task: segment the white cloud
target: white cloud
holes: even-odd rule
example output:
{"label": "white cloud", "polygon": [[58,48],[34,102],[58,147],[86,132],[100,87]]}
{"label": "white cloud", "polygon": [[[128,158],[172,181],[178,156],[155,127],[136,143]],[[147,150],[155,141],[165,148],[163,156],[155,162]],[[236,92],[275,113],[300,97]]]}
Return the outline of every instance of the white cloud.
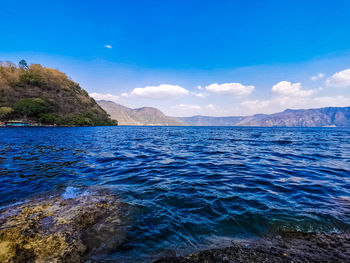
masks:
{"label": "white cloud", "polygon": [[121,96],[124,97],[128,97],[130,95],[127,93],[122,93]]}
{"label": "white cloud", "polygon": [[227,113],[224,109],[219,106],[212,104],[203,105],[189,104],[179,104],[169,108],[167,114],[171,116],[192,116],[196,115],[215,116],[223,116],[227,115]]}
{"label": "white cloud", "polygon": [[329,107],[327,106],[334,107],[339,107],[350,106],[350,99],[349,97],[341,96],[333,96],[335,97],[329,96],[325,96],[321,97],[317,97],[312,100],[320,107]]}
{"label": "white cloud", "polygon": [[216,108],[215,105],[211,104],[209,104],[205,106],[205,108],[210,109],[212,110]]}
{"label": "white cloud", "polygon": [[305,97],[312,95],[315,91],[313,90],[303,90],[301,84],[302,83],[293,83],[286,81],[281,81],[272,87],[272,91],[280,95],[284,96],[288,96]]}
{"label": "white cloud", "polygon": [[270,105],[271,101],[269,100],[246,100],[248,101],[243,101],[240,105],[244,107],[249,108],[251,110],[258,111],[264,109]]}
{"label": "white cloud", "polygon": [[148,98],[155,99],[163,99],[177,97],[189,94],[189,91],[179,86],[175,85],[162,84],[158,86],[147,86],[144,88],[136,88],[130,93],[132,96]]}
{"label": "white cloud", "polygon": [[283,111],[288,108],[293,109],[300,109],[319,108],[332,106],[335,107],[350,106],[350,97],[338,96],[310,96],[317,94],[317,92],[321,90],[321,88],[312,90],[303,90],[301,83],[293,83],[286,81],[281,81],[272,87],[272,91],[277,95],[271,99],[261,100],[247,100],[240,103],[240,111],[245,113],[247,115],[261,113],[274,113],[278,112]]}
{"label": "white cloud", "polygon": [[209,94],[204,92],[199,93],[193,92],[192,93],[193,95],[200,98],[205,98],[209,96]]}
{"label": "white cloud", "polygon": [[198,84],[197,89],[202,90],[203,90],[203,88],[200,84],[199,86]]}
{"label": "white cloud", "polygon": [[90,93],[89,95],[96,100],[100,100],[115,101],[119,100],[119,96],[114,95],[110,94],[93,93]]}
{"label": "white cloud", "polygon": [[108,49],[112,49],[112,46],[110,45],[104,45],[104,47]]}
{"label": "white cloud", "polygon": [[219,84],[215,83],[208,86],[206,86],[206,90],[213,93],[236,96],[241,96],[248,95],[254,90],[254,86],[245,86],[239,83],[227,83]]}
{"label": "white cloud", "polygon": [[176,108],[180,110],[200,110],[201,108],[202,107],[198,105],[184,104],[179,104],[174,107],[175,108]]}
{"label": "white cloud", "polygon": [[251,114],[264,113],[274,113],[282,111],[288,108],[293,109],[307,109],[311,108],[334,107],[341,107],[350,105],[350,97],[338,96],[325,96],[321,97],[276,97],[270,100],[250,100],[244,101],[240,103],[241,109],[239,109],[247,115]]}
{"label": "white cloud", "polygon": [[347,69],[336,73],[332,76],[326,80],[326,85],[332,87],[339,87],[341,88],[346,87],[350,87],[350,69]]}
{"label": "white cloud", "polygon": [[310,79],[314,81],[320,79],[324,77],[324,74],[323,73],[319,73],[315,75],[310,77]]}

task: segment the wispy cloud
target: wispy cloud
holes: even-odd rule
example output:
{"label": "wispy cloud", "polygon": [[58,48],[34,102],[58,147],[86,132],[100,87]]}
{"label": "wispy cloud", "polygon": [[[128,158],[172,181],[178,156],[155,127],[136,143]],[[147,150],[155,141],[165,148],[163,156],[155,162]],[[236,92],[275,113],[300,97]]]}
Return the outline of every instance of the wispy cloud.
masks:
{"label": "wispy cloud", "polygon": [[205,108],[210,109],[215,109],[216,108],[215,105],[211,104],[207,104],[205,107]]}
{"label": "wispy cloud", "polygon": [[332,87],[338,87],[342,88],[346,87],[350,87],[350,69],[347,69],[336,73],[332,76],[326,80],[326,85]]}
{"label": "wispy cloud", "polygon": [[[303,108],[314,108],[330,106],[346,106],[350,105],[350,98],[349,94],[340,94],[341,89],[336,89],[336,87],[350,87],[350,68],[325,76],[323,73],[311,74],[307,76],[308,87],[304,86],[301,82],[277,81],[268,88],[263,86],[256,87],[239,83],[228,83],[212,82],[212,84],[204,86],[190,84],[190,90],[179,85],[166,84],[141,86],[140,88],[132,88],[127,92],[115,95],[111,94],[91,93],[90,95],[97,100],[107,100],[136,105],[145,103],[145,99],[149,99],[149,104],[159,108],[171,115],[176,116],[209,115],[217,116],[240,115],[248,115],[258,113],[272,113],[282,111],[288,108],[294,109]],[[257,89],[265,89],[265,93],[260,90],[256,95],[252,94]],[[313,82],[310,82],[310,80],[321,80]]]}
{"label": "wispy cloud", "polygon": [[244,107],[244,108],[248,108],[252,113],[260,113],[261,110],[267,110],[265,109],[269,107],[272,102],[271,100],[248,100],[240,103],[240,105]]}
{"label": "wispy cloud", "polygon": [[[276,96],[269,99],[253,100],[247,100],[240,103],[240,106],[244,109],[245,114],[268,113],[273,113],[285,110],[287,108],[291,108],[295,109],[328,106],[328,104],[334,105],[334,102],[337,100],[333,97],[316,97],[310,96],[317,93],[317,90],[304,90],[301,83],[292,83],[288,81],[280,81],[272,87],[272,91]],[[348,100],[346,98],[340,98],[345,105]]]}
{"label": "wispy cloud", "polygon": [[90,93],[89,95],[96,100],[102,100],[113,101],[115,102],[119,100],[119,96],[114,95],[110,94],[93,93]]}
{"label": "wispy cloud", "polygon": [[327,107],[337,106],[335,107],[350,106],[350,97],[340,96],[320,96],[318,97],[276,97],[271,99],[265,100],[250,100],[244,101],[240,103],[241,109],[243,109],[246,115],[260,113],[274,113],[282,111],[288,108],[293,109],[299,109]]}
{"label": "wispy cloud", "polygon": [[302,87],[301,83],[293,83],[286,81],[281,81],[272,87],[272,91],[278,94],[278,95],[287,96],[306,97],[311,95],[316,91],[312,90],[303,90]]}
{"label": "wispy cloud", "polygon": [[107,44],[108,45],[104,45],[104,47],[108,49],[112,49],[112,46]]}
{"label": "wispy cloud", "polygon": [[239,96],[249,95],[254,89],[256,87],[252,86],[247,86],[243,85],[240,83],[225,83],[221,84],[215,83],[208,86],[206,86],[206,90],[210,92],[224,95]]}
{"label": "wispy cloud", "polygon": [[189,94],[189,91],[180,86],[176,85],[162,84],[158,86],[147,86],[143,88],[136,88],[129,94],[132,96],[137,97],[141,97],[155,99],[164,99],[178,97],[180,96]]}
{"label": "wispy cloud", "polygon": [[183,104],[179,104],[174,107],[175,108],[176,108],[180,110],[200,110],[202,107],[199,105]]}
{"label": "wispy cloud", "polygon": [[[286,81],[281,81],[272,87],[272,91],[277,95],[269,99],[261,100],[247,100],[240,103],[240,106],[245,109],[247,114],[264,113],[273,113],[285,110],[287,108],[295,109],[308,108],[313,108],[333,106],[348,106],[350,103],[350,97],[340,96],[316,96],[321,89],[306,90],[302,88],[301,83],[293,83]],[[346,78],[343,73],[340,78],[338,72],[332,76],[331,83],[334,84],[334,80],[339,85],[344,82],[346,82]]]}
{"label": "wispy cloud", "polygon": [[323,73],[319,73],[315,75],[310,77],[310,79],[314,81],[320,79],[324,77],[324,74]]}
{"label": "wispy cloud", "polygon": [[198,92],[200,93],[194,92],[192,92],[193,95],[200,98],[205,98],[209,96],[209,94],[204,92]]}

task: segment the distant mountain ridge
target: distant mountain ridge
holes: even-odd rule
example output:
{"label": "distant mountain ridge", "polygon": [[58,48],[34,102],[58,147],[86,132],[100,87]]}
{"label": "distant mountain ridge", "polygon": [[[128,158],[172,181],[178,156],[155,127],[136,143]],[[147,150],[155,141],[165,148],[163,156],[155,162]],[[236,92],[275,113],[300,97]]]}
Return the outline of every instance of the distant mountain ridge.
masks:
{"label": "distant mountain ridge", "polygon": [[273,127],[325,127],[329,126],[342,127],[350,127],[350,107],[324,107],[326,108],[293,110],[289,109],[282,112],[271,114],[258,114],[250,116],[214,117],[204,116],[182,117],[177,118],[189,125],[198,126],[250,126]]}
{"label": "distant mountain ridge", "polygon": [[145,107],[134,109],[129,108],[111,101],[100,100],[96,102],[111,116],[111,118],[118,121],[118,125],[130,125],[161,126],[182,126],[187,125],[180,120],[165,115],[159,110],[155,108],[151,107]]}
{"label": "distant mountain ridge", "polygon": [[118,120],[118,125],[146,125],[150,126],[154,125],[175,126],[182,126],[186,125],[195,126],[245,126],[268,127],[350,127],[350,107],[330,107],[311,109],[300,109],[296,110],[290,109],[286,109],[285,111],[272,114],[257,114],[249,116],[231,116],[223,117],[201,116],[200,115],[189,117],[170,117],[165,115],[158,109],[151,107],[144,107],[136,109],[132,109],[110,101],[101,100],[96,102],[110,115],[112,119]]}

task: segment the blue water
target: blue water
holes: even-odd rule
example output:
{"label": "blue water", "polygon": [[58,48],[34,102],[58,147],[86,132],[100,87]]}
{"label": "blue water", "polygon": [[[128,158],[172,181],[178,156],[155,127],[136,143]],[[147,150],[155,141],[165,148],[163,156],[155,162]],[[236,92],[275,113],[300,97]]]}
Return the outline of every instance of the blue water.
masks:
{"label": "blue water", "polygon": [[58,192],[66,198],[85,193],[91,186],[111,189],[125,202],[130,205],[130,220],[127,237],[123,245],[105,257],[114,260],[143,260],[158,255],[190,252],[216,244],[223,244],[223,240],[254,237],[286,230],[338,232],[350,230],[350,130],[337,128],[244,128],[222,127],[93,127],[85,128],[0,128],[0,207],[22,201],[33,195]]}

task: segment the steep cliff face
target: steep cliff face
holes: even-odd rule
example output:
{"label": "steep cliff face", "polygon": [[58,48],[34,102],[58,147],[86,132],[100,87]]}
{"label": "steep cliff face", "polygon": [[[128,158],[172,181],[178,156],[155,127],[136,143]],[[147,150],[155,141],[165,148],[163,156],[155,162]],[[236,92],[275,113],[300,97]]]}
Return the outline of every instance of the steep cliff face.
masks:
{"label": "steep cliff face", "polygon": [[24,118],[35,121],[48,124],[71,125],[110,125],[115,124],[111,120],[106,112],[89,96],[87,92],[80,87],[79,84],[71,80],[63,73],[55,69],[45,68],[38,64],[33,64],[28,67],[18,67],[11,63],[2,63],[0,66],[0,118],[4,120],[12,118]]}
{"label": "steep cliff face", "polygon": [[119,104],[109,101],[102,100],[97,103],[110,115],[112,119],[117,119],[119,125],[144,125],[153,126],[151,125],[160,126],[181,126],[185,125],[183,122],[175,118],[169,117],[165,115],[159,110],[155,108],[150,107],[146,107],[135,109],[128,108]]}

